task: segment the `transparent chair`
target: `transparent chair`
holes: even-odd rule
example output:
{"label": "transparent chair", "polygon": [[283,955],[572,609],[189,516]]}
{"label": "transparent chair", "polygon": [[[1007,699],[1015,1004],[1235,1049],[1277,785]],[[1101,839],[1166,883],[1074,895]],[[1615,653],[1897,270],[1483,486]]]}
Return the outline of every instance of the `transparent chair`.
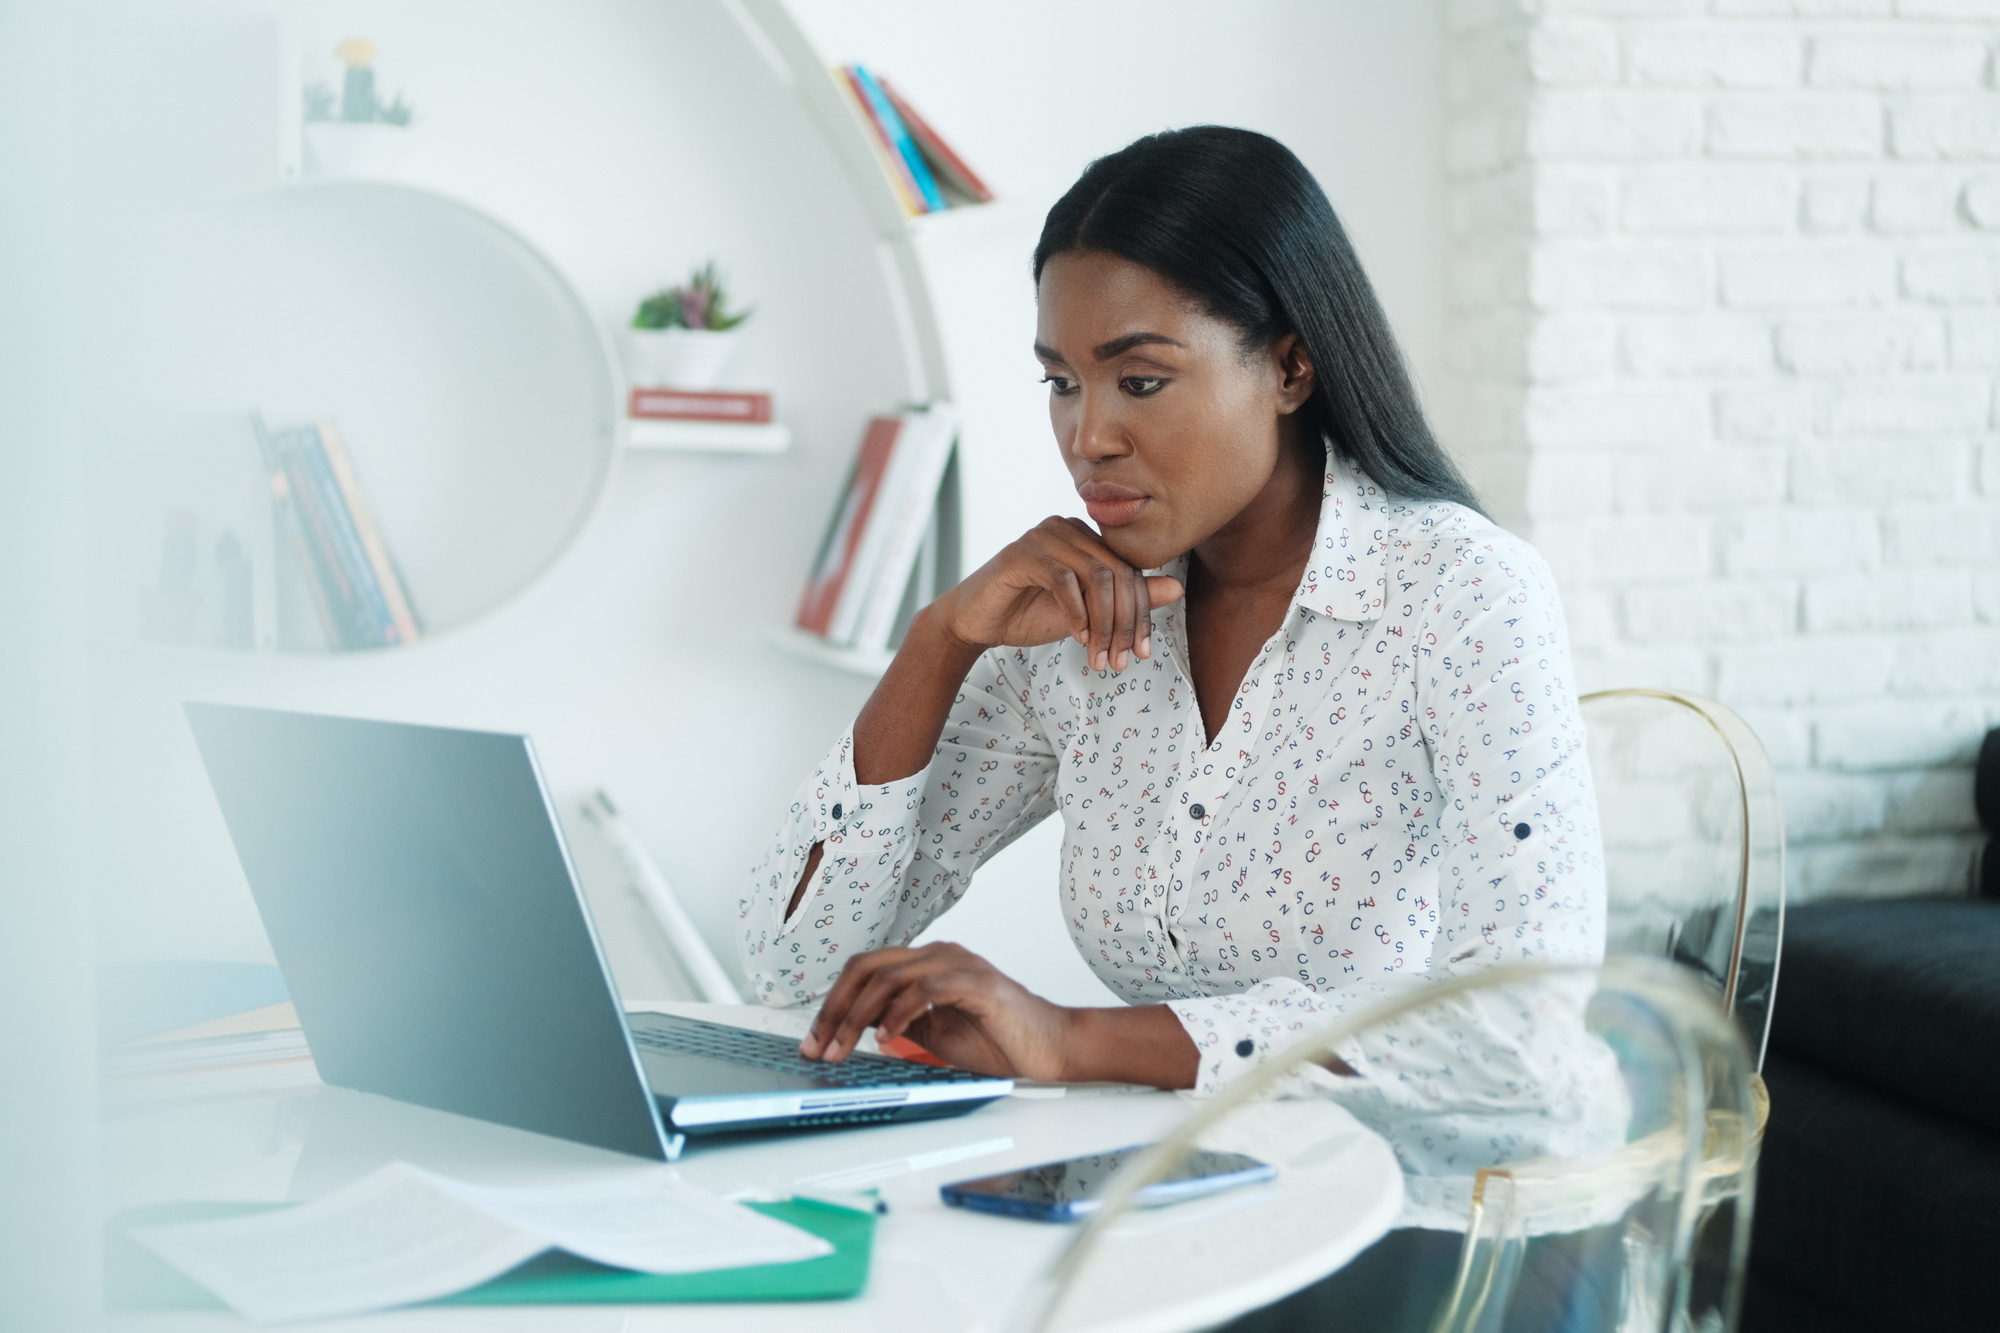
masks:
{"label": "transparent chair", "polygon": [[1603,837],[1609,893],[1608,953],[1667,957],[1702,976],[1743,1029],[1756,1068],[1761,1069],[1776,986],[1783,922],[1784,820],[1769,756],[1746,723],[1726,706],[1695,695],[1646,689],[1623,689],[1585,695],[1581,702]]}
{"label": "transparent chair", "polygon": [[[1548,1333],[1555,1328],[1628,1333],[1712,1333],[1733,1328],[1740,1305],[1755,1176],[1755,1101],[1748,1047],[1707,986],[1684,969],[1653,958],[1616,958],[1599,969],[1502,967],[1411,991],[1311,1034],[1192,1112],[1176,1131],[1108,1182],[1102,1202],[1015,1312],[1019,1333],[1121,1328],[1186,1329],[1215,1325],[1217,1314],[1160,1289],[1157,1275],[1224,1247],[1213,1229],[1255,1230],[1260,1208],[1280,1206],[1250,1193],[1206,1216],[1175,1217],[1195,1205],[1136,1211],[1135,1192],[1163,1178],[1194,1147],[1257,1151],[1259,1137],[1272,1138],[1272,1110],[1292,1106],[1335,1119],[1346,1114],[1324,1104],[1329,1075],[1319,1067],[1351,1040],[1391,1021],[1439,1019],[1446,1025],[1529,1012],[1569,1067],[1590,1071],[1594,1106],[1575,1117],[1590,1130],[1573,1139],[1577,1154],[1488,1167],[1470,1178],[1470,1219],[1455,1267],[1434,1273],[1414,1318],[1434,1333]],[[1574,1270],[1540,1263],[1538,1256],[1589,1254]],[[1306,1286],[1343,1261],[1335,1257],[1315,1273],[1294,1273],[1294,1286]],[[1548,1107],[1522,1106],[1523,1114],[1560,1110],[1563,1096],[1551,1082]],[[1723,1261],[1704,1269],[1694,1261],[1703,1246]],[[1268,1160],[1287,1161],[1288,1146],[1274,1141]],[[1349,1258],[1373,1231],[1342,1253]]]}

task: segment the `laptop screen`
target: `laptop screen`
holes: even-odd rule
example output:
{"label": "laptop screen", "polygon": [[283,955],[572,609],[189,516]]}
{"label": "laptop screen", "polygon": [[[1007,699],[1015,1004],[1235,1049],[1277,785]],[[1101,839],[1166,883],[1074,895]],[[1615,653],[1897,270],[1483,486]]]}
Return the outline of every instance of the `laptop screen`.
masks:
{"label": "laptop screen", "polygon": [[647,1087],[527,737],[208,704],[187,704],[190,724],[320,1075],[330,1083],[654,1159],[666,1156],[658,1110]]}

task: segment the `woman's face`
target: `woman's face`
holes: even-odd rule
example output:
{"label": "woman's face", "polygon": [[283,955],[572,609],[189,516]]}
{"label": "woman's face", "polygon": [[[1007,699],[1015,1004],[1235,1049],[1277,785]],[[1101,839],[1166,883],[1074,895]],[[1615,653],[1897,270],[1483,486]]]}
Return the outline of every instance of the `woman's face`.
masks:
{"label": "woman's face", "polygon": [[1053,430],[1080,496],[1110,549],[1136,568],[1155,568],[1197,547],[1240,517],[1252,521],[1287,449],[1298,448],[1298,410],[1311,394],[1312,367],[1292,334],[1263,350],[1245,354],[1237,327],[1211,315],[1151,270],[1111,254],[1088,251],[1057,254],[1045,264],[1039,285],[1036,351],[1048,377]]}

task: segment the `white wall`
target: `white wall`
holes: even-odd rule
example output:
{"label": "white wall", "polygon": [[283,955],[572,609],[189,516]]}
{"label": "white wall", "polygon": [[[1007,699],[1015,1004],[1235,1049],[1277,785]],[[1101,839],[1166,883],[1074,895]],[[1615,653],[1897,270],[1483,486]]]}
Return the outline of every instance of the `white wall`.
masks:
{"label": "white wall", "polygon": [[1978,839],[1969,766],[1984,730],[2000,718],[2000,455],[1994,406],[2000,368],[2000,94],[1995,91],[2000,5],[1988,0],[1853,0],[1834,6],[1778,0],[1455,1],[1448,7],[1454,414],[1477,429],[1477,468],[1503,510],[1546,554],[1564,591],[1583,688],[1655,684],[1710,693],[1743,712],[1773,753],[1786,805],[1793,896],[1963,892]]}
{"label": "white wall", "polygon": [[[558,791],[609,786],[720,953],[733,961],[733,910],[747,867],[793,787],[866,696],[867,683],[777,657],[759,641],[763,626],[786,617],[864,416],[895,403],[901,364],[862,217],[816,137],[717,5],[604,0],[562,5],[438,0],[427,5],[313,3],[292,11],[312,41],[365,32],[382,47],[382,80],[418,107],[410,174],[507,219],[565,270],[594,310],[612,320],[651,286],[714,254],[758,308],[744,376],[776,387],[800,443],[781,459],[627,457],[585,534],[545,577],[495,614],[413,650],[329,660],[256,660],[104,647],[93,658],[97,854],[104,956],[260,958],[266,947],[176,707],[191,696],[532,732]],[[1435,169],[1437,31],[1431,4],[1156,4],[1137,25],[1124,7],[1041,4],[988,8],[816,1],[797,8],[830,60],[862,59],[890,73],[1005,197],[986,243],[1015,247],[1014,269],[946,293],[964,403],[981,413],[982,448],[966,461],[971,559],[1048,513],[1071,507],[1035,382],[1027,253],[1041,214],[1088,160],[1152,129],[1211,120],[1268,129],[1300,150],[1342,212],[1426,383],[1440,375],[1442,188]],[[172,10],[100,3],[80,69],[94,225],[86,241],[105,275],[88,316],[105,331],[130,322],[134,230],[159,201],[263,182],[273,153],[272,7],[245,0],[185,1]],[[1061,997],[1095,993],[1059,934],[1052,830],[1024,841],[991,867],[955,924],[1006,965]],[[116,499],[122,452],[183,448],[192,431],[133,396],[96,404],[100,483]],[[127,613],[143,571],[133,559],[98,568],[100,627]],[[115,526],[159,521],[127,495]]]}

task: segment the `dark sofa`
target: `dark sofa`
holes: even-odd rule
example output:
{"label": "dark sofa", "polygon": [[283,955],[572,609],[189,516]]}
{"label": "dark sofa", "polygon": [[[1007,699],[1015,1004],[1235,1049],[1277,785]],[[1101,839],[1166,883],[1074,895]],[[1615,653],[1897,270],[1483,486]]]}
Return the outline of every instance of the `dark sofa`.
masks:
{"label": "dark sofa", "polygon": [[[1765,1076],[1772,1108],[1761,1157],[1743,1333],[1989,1333],[2000,1328],[2000,851],[1990,842],[1980,870],[1981,897],[1949,899],[1819,902],[1788,911]],[[1990,832],[2000,825],[2000,729],[1982,747],[1977,788],[1982,821]]]}

